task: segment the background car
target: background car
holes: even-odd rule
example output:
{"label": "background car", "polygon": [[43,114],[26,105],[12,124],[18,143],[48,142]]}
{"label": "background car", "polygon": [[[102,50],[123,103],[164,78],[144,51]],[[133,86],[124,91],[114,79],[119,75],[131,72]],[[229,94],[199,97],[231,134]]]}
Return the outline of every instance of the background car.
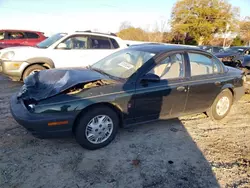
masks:
{"label": "background car", "polygon": [[217,57],[226,65],[234,67],[242,67],[243,60],[245,55],[249,55],[250,53],[250,47],[233,46],[235,47],[226,48],[223,52],[217,53],[214,55]]}
{"label": "background car", "polygon": [[214,54],[217,53],[224,52],[224,48],[219,46],[200,46],[198,47],[206,51]]}
{"label": "background car", "polygon": [[249,77],[250,67],[248,62],[249,62],[248,58],[250,54],[250,47],[233,46],[235,47],[231,47],[224,50],[224,52],[214,54],[225,64],[225,65],[237,68],[243,71],[244,73],[244,82],[245,92],[248,93],[250,92],[250,84]]}
{"label": "background car", "polygon": [[53,69],[38,72],[28,77],[19,93],[11,98],[11,109],[14,119],[35,135],[42,137],[51,137],[61,135],[75,135],[77,142],[87,149],[97,149],[106,146],[114,139],[119,127],[161,119],[167,119],[193,113],[205,112],[214,120],[221,120],[229,113],[231,105],[240,98],[244,93],[242,75],[240,70],[225,66],[212,54],[199,49],[169,45],[155,45],[145,44],[124,49],[110,55],[87,68],[63,69]]}
{"label": "background car", "polygon": [[29,75],[42,70],[56,68],[85,66],[90,65],[110,54],[118,50],[128,47],[126,43],[121,39],[112,33],[107,34],[88,31],[77,31],[72,33],[58,33],[50,37],[36,45],[36,47],[20,47],[10,48],[4,49],[0,51],[0,64],[2,64],[2,72],[13,80],[17,80],[18,81],[23,80]]}
{"label": "background car", "polygon": [[46,39],[47,38],[44,34],[43,32],[26,30],[0,30],[0,49],[7,48],[7,47],[24,46],[34,46],[38,43]]}

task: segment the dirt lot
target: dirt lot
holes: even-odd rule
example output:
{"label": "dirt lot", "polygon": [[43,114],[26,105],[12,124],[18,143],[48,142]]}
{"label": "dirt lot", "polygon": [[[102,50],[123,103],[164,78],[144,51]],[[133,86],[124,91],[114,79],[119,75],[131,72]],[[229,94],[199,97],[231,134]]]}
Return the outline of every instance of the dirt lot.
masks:
{"label": "dirt lot", "polygon": [[120,130],[115,140],[108,146],[102,149],[94,151],[82,149],[73,138],[43,140],[35,138],[15,122],[9,111],[9,97],[20,88],[20,84],[9,81],[0,75],[0,171],[0,187],[20,187],[29,188],[41,187],[48,188],[52,187],[79,188],[98,187],[102,188],[123,187],[133,188],[170,187],[203,187],[207,188],[224,187],[250,187],[250,95],[245,95],[238,103],[234,105],[228,117],[220,123],[215,123],[202,114],[177,119],[146,124]]}

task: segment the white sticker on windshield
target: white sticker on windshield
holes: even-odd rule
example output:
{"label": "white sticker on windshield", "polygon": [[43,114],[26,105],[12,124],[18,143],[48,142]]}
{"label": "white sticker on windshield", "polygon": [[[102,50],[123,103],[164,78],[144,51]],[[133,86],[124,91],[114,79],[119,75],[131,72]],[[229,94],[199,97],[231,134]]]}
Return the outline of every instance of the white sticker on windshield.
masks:
{"label": "white sticker on windshield", "polygon": [[129,70],[130,69],[134,67],[133,65],[123,61],[124,62],[119,63],[118,65]]}

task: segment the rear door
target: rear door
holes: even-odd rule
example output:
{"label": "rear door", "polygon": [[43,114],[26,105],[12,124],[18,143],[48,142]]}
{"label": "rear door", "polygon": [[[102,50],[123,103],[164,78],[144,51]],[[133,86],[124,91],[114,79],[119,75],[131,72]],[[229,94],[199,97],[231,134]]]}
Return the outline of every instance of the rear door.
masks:
{"label": "rear door", "polygon": [[114,39],[107,37],[91,35],[89,37],[89,46],[88,50],[89,56],[88,61],[91,65],[92,64],[109,55],[119,50],[119,45]]}
{"label": "rear door", "polygon": [[216,97],[220,92],[222,88],[223,82],[223,69],[220,62],[216,59],[206,53],[198,52],[188,52],[188,54],[190,65],[189,69],[190,73],[188,83],[189,89],[187,102],[185,112],[190,113],[194,113],[199,112],[206,111],[206,109],[210,107]]}
{"label": "rear door", "polygon": [[39,40],[39,35],[33,32],[25,32],[26,40],[25,40],[21,43],[26,46],[34,46],[39,42],[38,38]]}
{"label": "rear door", "polygon": [[183,53],[172,53],[174,54],[168,55],[161,60],[159,64],[155,65],[148,73],[152,73],[157,75],[161,78],[159,82],[143,82],[139,79],[136,84],[135,110],[136,122],[140,122],[167,117],[168,116],[177,116],[183,113],[185,108],[186,101],[187,95],[187,87],[185,84],[186,79],[185,74],[185,66],[186,62]]}

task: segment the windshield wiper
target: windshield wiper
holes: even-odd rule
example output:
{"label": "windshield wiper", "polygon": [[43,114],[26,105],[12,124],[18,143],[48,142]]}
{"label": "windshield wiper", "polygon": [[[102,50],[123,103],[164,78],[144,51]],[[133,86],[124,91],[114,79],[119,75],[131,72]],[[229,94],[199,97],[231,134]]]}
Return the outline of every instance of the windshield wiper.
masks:
{"label": "windshield wiper", "polygon": [[96,68],[88,67],[91,69],[95,71],[108,76],[110,77],[112,76],[102,70]]}
{"label": "windshield wiper", "polygon": [[120,78],[113,76],[107,73],[100,69],[94,68],[93,68],[90,66],[86,68],[91,69],[95,71],[105,75],[113,79],[120,79]]}

